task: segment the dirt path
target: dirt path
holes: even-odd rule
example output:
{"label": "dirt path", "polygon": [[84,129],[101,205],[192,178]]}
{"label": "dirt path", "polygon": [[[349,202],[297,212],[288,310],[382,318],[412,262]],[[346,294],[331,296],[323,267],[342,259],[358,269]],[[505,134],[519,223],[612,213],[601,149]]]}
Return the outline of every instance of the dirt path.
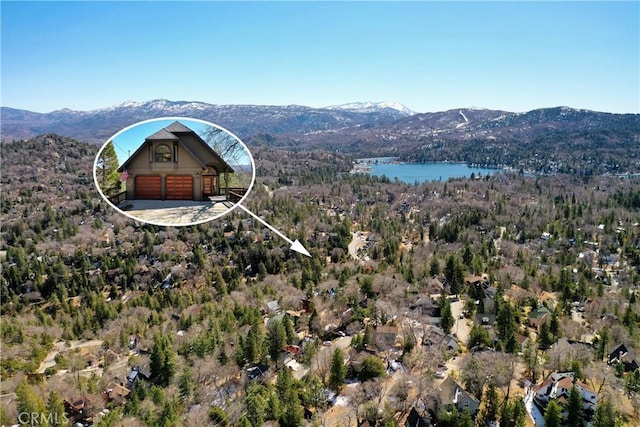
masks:
{"label": "dirt path", "polygon": [[358,254],[358,250],[363,247],[367,237],[360,232],[352,232],[352,239],[348,246],[348,251],[352,258],[356,260],[360,260]]}
{"label": "dirt path", "polygon": [[55,357],[60,353],[76,349],[87,347],[98,347],[102,346],[103,340],[91,340],[82,342],[80,341],[72,341],[68,347],[64,341],[61,341],[55,343],[53,348],[41,363],[40,366],[36,372],[39,373],[44,373],[46,369],[55,366]]}

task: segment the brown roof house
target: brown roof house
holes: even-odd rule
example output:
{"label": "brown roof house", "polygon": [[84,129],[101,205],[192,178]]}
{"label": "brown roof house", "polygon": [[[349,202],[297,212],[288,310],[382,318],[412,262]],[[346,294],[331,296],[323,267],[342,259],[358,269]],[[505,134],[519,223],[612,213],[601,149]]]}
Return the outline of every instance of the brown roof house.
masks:
{"label": "brown roof house", "polygon": [[112,403],[118,406],[124,404],[126,400],[126,397],[130,394],[130,390],[122,384],[112,383],[103,391],[103,396],[107,404]]}
{"label": "brown roof house", "polygon": [[213,196],[227,195],[228,188],[222,187],[227,181],[223,176],[234,172],[233,168],[201,138],[198,134],[181,123],[177,121],[145,138],[143,144],[119,167],[118,172],[127,171],[128,175],[126,182],[126,200],[194,200],[201,201]]}

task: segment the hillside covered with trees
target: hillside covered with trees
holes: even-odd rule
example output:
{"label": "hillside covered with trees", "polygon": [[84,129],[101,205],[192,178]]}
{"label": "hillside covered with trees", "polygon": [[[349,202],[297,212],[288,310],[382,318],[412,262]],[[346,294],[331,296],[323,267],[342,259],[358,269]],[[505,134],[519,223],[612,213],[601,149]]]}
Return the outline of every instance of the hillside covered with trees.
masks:
{"label": "hillside covered with trees", "polygon": [[[254,149],[257,180],[245,206],[291,238],[302,241],[311,254],[310,259],[288,249],[288,243],[238,210],[216,221],[189,227],[162,227],[138,223],[114,211],[97,195],[91,171],[97,147],[56,135],[45,135],[25,141],[2,144],[1,305],[1,424],[15,424],[23,412],[58,414],[56,418],[101,426],[310,425],[403,425],[409,417],[419,416],[442,425],[526,425],[527,413],[523,397],[555,372],[570,372],[574,381],[565,406],[558,408],[554,399],[546,407],[547,426],[561,421],[564,412],[600,427],[640,424],[640,371],[630,355],[639,354],[640,212],[639,178],[622,179],[590,173],[541,175],[507,174],[413,185],[349,172],[352,158],[330,151],[301,152],[262,146]],[[598,395],[593,411],[575,403],[579,384]],[[462,409],[451,403],[451,390],[470,404]]]}

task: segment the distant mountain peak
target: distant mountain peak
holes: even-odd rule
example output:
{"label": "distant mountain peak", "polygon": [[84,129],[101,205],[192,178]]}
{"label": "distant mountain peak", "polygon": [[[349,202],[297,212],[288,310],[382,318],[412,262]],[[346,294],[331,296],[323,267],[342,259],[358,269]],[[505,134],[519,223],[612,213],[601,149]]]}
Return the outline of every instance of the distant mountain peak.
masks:
{"label": "distant mountain peak", "polygon": [[2,140],[25,139],[39,134],[52,132],[72,136],[83,141],[101,143],[116,131],[137,121],[169,116],[178,117],[191,117],[209,121],[225,127],[241,137],[247,137],[260,133],[278,134],[320,132],[361,125],[374,126],[391,123],[408,115],[396,109],[387,107],[366,112],[344,109],[323,109],[297,105],[276,106],[252,105],[219,105],[196,101],[157,99],[142,101],[129,100],[109,107],[85,111],[77,111],[66,109],[43,114],[2,107]]}
{"label": "distant mountain peak", "polygon": [[336,105],[325,107],[326,109],[359,112],[378,112],[382,110],[394,110],[409,116],[417,113],[400,103],[391,101],[383,101],[381,102],[358,102]]}
{"label": "distant mountain peak", "polygon": [[[128,100],[118,104],[114,105],[109,108],[132,108],[139,107],[145,104],[147,102],[142,102],[130,100]],[[152,101],[146,101],[149,102],[154,102]],[[158,100],[153,100],[156,101]]]}

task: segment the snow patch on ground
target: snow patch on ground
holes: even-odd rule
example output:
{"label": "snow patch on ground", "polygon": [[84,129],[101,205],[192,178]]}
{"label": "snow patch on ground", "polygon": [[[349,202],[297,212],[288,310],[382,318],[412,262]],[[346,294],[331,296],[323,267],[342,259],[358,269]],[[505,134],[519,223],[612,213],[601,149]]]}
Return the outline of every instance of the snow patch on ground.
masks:
{"label": "snow patch on ground", "polygon": [[534,395],[533,391],[529,391],[526,397],[524,398],[525,406],[530,417],[533,421],[536,426],[543,427],[545,426],[544,420],[544,416],[538,407],[534,404],[533,399],[533,395]]}
{"label": "snow patch on ground", "polygon": [[345,396],[339,396],[336,398],[335,405],[335,406],[339,406],[344,407],[348,406],[349,402],[349,397]]}

